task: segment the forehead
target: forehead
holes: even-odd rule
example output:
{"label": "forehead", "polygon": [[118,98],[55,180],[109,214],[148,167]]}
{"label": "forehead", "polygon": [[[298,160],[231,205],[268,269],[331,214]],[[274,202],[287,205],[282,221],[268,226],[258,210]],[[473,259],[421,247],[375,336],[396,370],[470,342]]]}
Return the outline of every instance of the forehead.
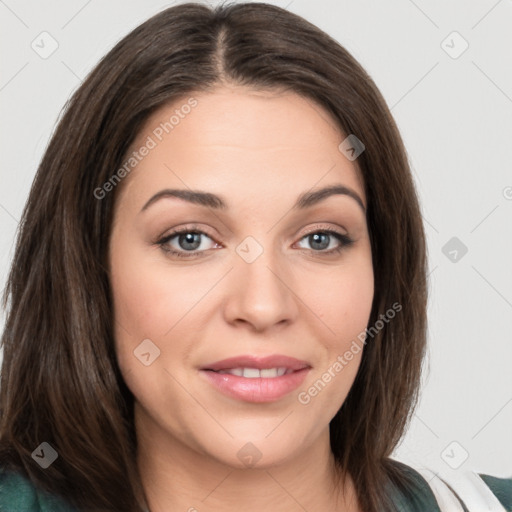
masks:
{"label": "forehead", "polygon": [[252,194],[265,194],[269,188],[278,189],[285,195],[287,191],[300,190],[341,182],[357,191],[364,200],[364,186],[355,162],[349,161],[337,148],[345,137],[332,117],[320,106],[311,100],[291,92],[259,90],[238,86],[229,87],[223,86],[206,93],[192,93],[162,107],[149,118],[133,143],[129,153],[145,145],[151,146],[151,150],[139,161],[129,177],[128,188],[140,195],[144,189],[167,186],[171,184],[209,190],[222,188],[224,195],[229,195],[230,187],[239,194],[243,189]]}
{"label": "forehead", "polygon": [[[207,94],[194,95],[198,103],[191,113],[192,122],[182,124],[180,132],[183,137],[200,137],[203,143],[219,143],[236,146],[247,149],[258,149],[275,147],[280,143],[296,147],[300,145],[315,146],[338,131],[333,119],[319,106],[308,99],[291,92],[260,90],[237,86],[238,87],[220,87]],[[174,111],[184,100],[180,100],[160,111],[162,115]],[[245,137],[248,133],[252,134],[250,138]]]}

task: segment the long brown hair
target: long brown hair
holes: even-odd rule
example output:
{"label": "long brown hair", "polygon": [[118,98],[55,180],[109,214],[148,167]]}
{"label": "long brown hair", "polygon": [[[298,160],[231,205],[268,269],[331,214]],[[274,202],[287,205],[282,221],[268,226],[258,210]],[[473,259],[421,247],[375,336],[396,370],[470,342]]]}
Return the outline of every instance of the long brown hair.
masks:
{"label": "long brown hair", "polygon": [[[39,166],[20,224],[15,253],[4,297],[4,307],[8,310],[2,340],[4,354],[0,385],[0,459],[6,467],[22,472],[40,487],[61,496],[78,508],[135,511],[143,505],[143,493],[136,465],[136,441],[133,422],[133,396],[122,379],[114,353],[111,292],[107,267],[107,250],[117,190],[98,200],[94,193],[122,166],[128,148],[149,116],[158,108],[192,92],[206,91],[223,82],[272,90],[283,89],[303,95],[330,112],[344,134],[355,134],[367,148],[356,161],[364,181],[375,281],[375,293],[369,325],[374,325],[395,301],[403,307],[366,345],[357,377],[344,404],[330,423],[331,447],[340,470],[353,476],[361,506],[367,512],[395,510],[387,496],[389,482],[406,491],[411,484],[399,465],[389,458],[405,431],[417,400],[426,336],[426,250],[420,208],[403,144],[392,116],[374,82],[352,56],[332,38],[302,18],[274,5],[255,3],[225,4],[212,9],[202,4],[190,3],[171,7],[154,16],[125,37],[100,62],[70,99]],[[60,456],[48,469],[41,470],[31,457],[32,450],[46,440]]]}

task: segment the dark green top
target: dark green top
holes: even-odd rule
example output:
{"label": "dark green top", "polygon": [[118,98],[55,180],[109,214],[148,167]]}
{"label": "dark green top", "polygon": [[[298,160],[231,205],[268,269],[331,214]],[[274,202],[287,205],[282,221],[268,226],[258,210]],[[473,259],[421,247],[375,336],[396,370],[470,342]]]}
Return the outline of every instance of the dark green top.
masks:
{"label": "dark green top", "polygon": [[[65,503],[62,499],[51,495],[37,488],[25,477],[19,473],[7,472],[0,467],[0,512],[80,512]],[[411,489],[406,495],[395,488],[389,490],[396,505],[399,512],[439,512],[439,508],[433,493],[428,483],[421,474],[409,466],[402,464],[404,470],[410,474],[415,482],[415,488]],[[496,496],[507,512],[512,512],[512,478],[499,478],[483,474],[479,475],[492,492]],[[464,497],[459,497],[463,501]]]}
{"label": "dark green top", "polygon": [[0,512],[75,512],[75,509],[66,504],[63,500],[38,489],[26,478],[18,473],[6,472],[0,466]]}

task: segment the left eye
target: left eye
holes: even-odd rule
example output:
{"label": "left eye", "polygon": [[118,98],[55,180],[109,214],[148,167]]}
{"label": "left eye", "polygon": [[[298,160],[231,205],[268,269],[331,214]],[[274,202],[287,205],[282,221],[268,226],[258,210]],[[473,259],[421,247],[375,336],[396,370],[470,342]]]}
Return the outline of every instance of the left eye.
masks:
{"label": "left eye", "polygon": [[331,250],[335,250],[341,246],[348,245],[350,241],[347,236],[333,231],[325,230],[327,231],[319,231],[309,234],[302,238],[300,242],[307,241],[312,249],[315,251],[330,252]]}

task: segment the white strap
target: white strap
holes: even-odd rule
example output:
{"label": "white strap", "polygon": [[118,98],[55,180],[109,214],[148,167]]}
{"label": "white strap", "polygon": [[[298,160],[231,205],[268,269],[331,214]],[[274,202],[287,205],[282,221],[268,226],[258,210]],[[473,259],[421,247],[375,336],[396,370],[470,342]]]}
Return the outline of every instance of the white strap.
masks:
{"label": "white strap", "polygon": [[476,472],[467,470],[447,473],[443,474],[439,477],[429,469],[423,468],[415,468],[428,482],[432,490],[442,512],[463,512],[463,509],[458,499],[444,482],[448,484],[464,503],[469,512],[506,512],[506,510],[483,480]]}
{"label": "white strap", "polygon": [[447,475],[442,475],[442,478],[447,482],[463,501],[469,512],[506,512],[506,510],[499,501],[486,484],[476,472],[466,470],[451,473]]}
{"label": "white strap", "polygon": [[429,484],[432,490],[441,511],[444,512],[464,512],[464,511],[459,501],[456,497],[439,477],[431,471],[425,468],[416,468]]}

